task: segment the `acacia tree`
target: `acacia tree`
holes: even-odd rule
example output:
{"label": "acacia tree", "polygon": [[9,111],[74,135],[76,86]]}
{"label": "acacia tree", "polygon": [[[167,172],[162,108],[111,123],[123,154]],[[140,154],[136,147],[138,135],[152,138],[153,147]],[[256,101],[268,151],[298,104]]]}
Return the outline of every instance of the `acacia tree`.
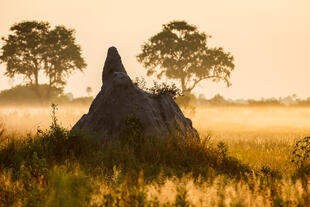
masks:
{"label": "acacia tree", "polygon": [[0,56],[0,61],[6,63],[6,70],[5,75],[12,78],[19,74],[24,76],[26,83],[37,86],[39,85],[39,71],[42,70],[42,65],[44,61],[43,57],[44,39],[47,33],[49,28],[49,24],[45,22],[39,22],[33,21],[31,22],[23,22],[18,24],[14,24],[10,29],[11,33],[7,38],[1,37],[4,43],[1,49],[2,53]]}
{"label": "acacia tree", "polygon": [[81,55],[81,50],[80,46],[75,43],[75,39],[74,35],[75,31],[72,29],[67,29],[63,26],[57,26],[46,35],[44,47],[46,47],[43,54],[44,64],[44,71],[49,79],[49,83],[50,87],[56,86],[63,87],[66,83],[66,79],[74,70],[78,70],[82,71],[86,66],[85,62]]}
{"label": "acacia tree", "polygon": [[39,72],[42,70],[49,80],[49,90],[54,87],[63,87],[66,83],[65,78],[75,70],[79,70],[81,71],[87,66],[81,55],[81,47],[75,43],[74,30],[65,28],[64,26],[57,26],[52,30],[48,22],[29,21],[25,21],[14,25],[10,28],[11,34],[10,33],[7,38],[2,38],[4,43],[1,49],[0,61],[6,64],[6,70],[5,75],[13,79],[17,75],[23,75],[26,83],[34,87],[40,96],[38,91],[39,85]]}
{"label": "acacia tree", "polygon": [[231,84],[229,80],[231,72],[234,68],[234,57],[228,52],[224,52],[223,48],[219,47],[211,48],[207,46],[207,39],[211,37],[202,32],[199,32],[197,27],[184,21],[174,21],[163,25],[162,31],[153,36],[146,42],[142,46],[142,52],[137,56],[137,60],[147,69],[147,75],[149,76],[155,74],[159,80],[164,75],[169,79],[179,80],[183,93],[190,93],[200,81],[210,79],[213,81],[224,81],[229,87]]}

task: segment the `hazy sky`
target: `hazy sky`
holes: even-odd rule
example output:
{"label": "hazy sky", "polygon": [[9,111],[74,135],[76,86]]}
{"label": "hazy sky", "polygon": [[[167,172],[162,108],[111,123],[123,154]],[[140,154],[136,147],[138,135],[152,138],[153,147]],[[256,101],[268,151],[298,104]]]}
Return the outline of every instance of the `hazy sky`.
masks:
{"label": "hazy sky", "polygon": [[[12,24],[24,20],[41,20],[50,22],[52,26],[61,24],[67,27],[76,29],[76,38],[81,47],[88,66],[84,73],[77,73],[69,79],[65,91],[72,92],[76,96],[86,96],[86,87],[90,86],[94,89],[93,96],[97,93],[101,85],[101,74],[107,50],[111,46],[117,46],[127,71],[132,78],[139,76],[145,76],[146,72],[136,60],[135,56],[139,53],[141,44],[153,35],[161,30],[162,25],[173,20],[184,20],[191,24],[197,25],[200,30],[213,36],[208,42],[213,46],[221,46],[234,55],[236,67],[231,78],[232,86],[227,89],[223,83],[202,82],[195,91],[197,95],[202,93],[209,97],[219,93],[230,98],[253,98],[286,96],[295,93],[301,98],[310,97],[310,0],[194,0],[190,1],[180,0],[158,0],[154,1],[140,0],[87,0],[0,0],[0,36],[7,36],[9,28]],[[18,81],[13,82],[3,76],[6,66],[0,65],[0,90],[16,85]]]}

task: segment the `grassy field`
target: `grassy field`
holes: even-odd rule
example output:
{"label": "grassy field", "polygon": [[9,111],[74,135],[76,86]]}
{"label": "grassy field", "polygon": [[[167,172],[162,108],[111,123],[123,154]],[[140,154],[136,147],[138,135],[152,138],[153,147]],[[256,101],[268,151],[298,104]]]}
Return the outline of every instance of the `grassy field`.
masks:
{"label": "grassy field", "polygon": [[[0,139],[0,206],[194,206],[309,206],[308,174],[310,170],[301,167],[291,162],[296,141],[310,135],[310,108],[273,106],[256,107],[236,106],[217,107],[213,106],[196,109],[196,114],[191,117],[202,138],[202,142],[179,142],[174,138],[157,142],[146,140],[141,136],[132,138],[134,144],[128,143],[125,139],[102,145],[83,134],[73,134],[67,131],[88,109],[88,106],[79,107],[59,106],[56,116],[59,122],[52,124],[51,109],[47,107],[27,108],[0,107],[0,123],[4,123],[4,132]],[[125,138],[131,137],[130,132]]]}
{"label": "grassy field", "polygon": [[244,161],[254,166],[268,166],[280,170],[284,173],[291,171],[290,156],[296,140],[303,138],[310,135],[310,107],[297,107],[271,106],[269,107],[207,107],[198,111],[193,119],[195,125],[202,135],[210,135],[214,141],[222,141],[228,145],[231,154]]}

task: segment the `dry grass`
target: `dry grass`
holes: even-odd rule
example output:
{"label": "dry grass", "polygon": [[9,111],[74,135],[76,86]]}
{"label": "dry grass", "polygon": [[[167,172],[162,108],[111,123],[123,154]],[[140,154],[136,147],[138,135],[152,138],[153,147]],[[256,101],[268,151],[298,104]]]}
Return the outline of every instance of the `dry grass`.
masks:
{"label": "dry grass", "polygon": [[235,106],[231,107],[210,107],[200,108],[193,119],[193,123],[199,130],[201,135],[211,135],[213,141],[222,141],[228,145],[232,155],[255,167],[267,166],[285,172],[293,170],[290,161],[291,152],[296,140],[310,135],[310,107],[290,107],[278,106],[250,107]]}
{"label": "dry grass", "polygon": [[[51,122],[51,107],[23,107],[19,108],[13,107],[0,107],[0,119],[6,126],[6,130],[10,133],[21,135],[29,133],[35,133],[38,128],[43,129],[47,129]],[[82,107],[78,107],[60,106],[57,112],[57,117],[61,125],[66,128],[71,128],[82,115],[83,114],[88,112],[88,106]]]}
{"label": "dry grass", "polygon": [[[267,166],[278,169],[284,172],[288,170],[291,171],[290,158],[290,153],[296,140],[310,135],[310,107],[291,107],[277,106],[255,107],[240,106],[222,107],[210,106],[197,109],[194,117],[190,117],[193,121],[194,126],[198,129],[202,137],[211,136],[211,141],[217,142],[222,141],[228,145],[230,154],[255,167]],[[21,108],[0,107],[0,122],[5,123],[7,134],[21,135],[29,133],[35,133],[38,128],[43,129],[47,129],[51,121],[51,107]],[[57,115],[60,125],[66,128],[71,128],[82,115],[88,111],[88,106],[78,107],[60,106]]]}
{"label": "dry grass", "polygon": [[4,133],[4,124],[0,123],[0,139]]}
{"label": "dry grass", "polygon": [[[60,187],[54,186],[51,191],[45,191],[42,183],[34,183],[33,186],[37,186],[39,196],[48,198],[45,202],[52,206],[52,202],[58,202],[54,194],[64,192],[62,185],[64,185],[66,196],[71,199],[64,199],[62,206],[71,206],[75,199],[75,195],[71,194],[71,182],[77,182],[79,186],[77,190],[84,195],[86,190],[90,189],[89,182],[94,189],[91,195],[91,203],[101,206],[110,199],[120,199],[125,202],[121,206],[128,206],[128,202],[136,202],[134,206],[138,206],[137,201],[150,206],[272,206],[306,206],[304,202],[304,193],[300,180],[293,182],[290,177],[296,169],[290,161],[292,150],[297,139],[310,135],[310,107],[280,107],[276,106],[264,107],[214,107],[197,108],[196,115],[192,118],[194,126],[199,130],[202,137],[211,137],[211,142],[215,143],[222,141],[229,146],[229,154],[250,165],[255,169],[261,169],[265,167],[278,171],[284,176],[280,180],[275,180],[271,177],[264,180],[254,173],[249,175],[248,180],[235,180],[222,175],[210,176],[210,179],[195,178],[191,175],[185,175],[181,177],[163,177],[159,176],[152,181],[138,179],[138,184],[130,185],[130,178],[117,171],[108,179],[104,176],[95,177],[85,180],[85,175],[78,167],[75,173],[68,172],[61,167],[56,167],[56,170],[50,171],[49,182],[59,183]],[[1,123],[5,123],[6,136],[13,134],[23,135],[36,132],[37,128],[47,129],[51,122],[51,108],[17,108],[1,107],[0,112]],[[88,110],[88,106],[82,107],[64,107],[60,106],[56,116],[63,127],[69,128]],[[0,183],[7,192],[17,192],[20,187],[22,180],[12,181],[8,172],[0,172]],[[1,200],[1,186],[0,188],[0,202]],[[0,126],[0,132],[4,128]],[[115,206],[111,204],[106,206]]]}

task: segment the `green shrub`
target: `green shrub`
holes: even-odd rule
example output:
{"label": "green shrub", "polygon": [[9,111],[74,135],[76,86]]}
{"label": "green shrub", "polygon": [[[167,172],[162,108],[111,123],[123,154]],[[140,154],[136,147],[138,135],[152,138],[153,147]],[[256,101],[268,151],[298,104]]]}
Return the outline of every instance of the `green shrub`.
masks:
{"label": "green shrub", "polygon": [[[291,161],[295,164],[296,168],[295,177],[301,178],[303,188],[308,197],[310,197],[310,194],[308,187],[309,182],[310,168],[310,137],[306,137],[304,138],[296,141],[296,143],[293,151],[292,152],[292,159]],[[308,201],[310,206],[310,198],[309,198]]]}
{"label": "green shrub", "polygon": [[48,191],[46,200],[47,206],[54,207],[69,207],[73,206],[78,207],[90,206],[91,198],[94,188],[91,183],[89,179],[85,174],[80,171],[69,171],[63,166],[52,169],[49,178]]}
{"label": "green shrub", "polygon": [[139,147],[140,144],[144,142],[144,138],[143,129],[142,125],[138,117],[137,117],[132,114],[125,119],[125,126],[123,130],[123,135],[122,133],[121,139],[123,142],[136,148]]}
{"label": "green shrub", "polygon": [[1,103],[10,104],[14,103],[13,104],[38,103],[42,101],[48,101],[56,99],[59,96],[63,94],[63,89],[54,87],[50,88],[51,87],[47,84],[42,84],[37,88],[34,87],[36,86],[24,85],[18,85],[10,89],[4,90],[0,92],[0,101]]}
{"label": "green shrub", "polygon": [[187,198],[187,191],[186,187],[181,185],[177,189],[177,194],[175,200],[175,206],[178,207],[187,207],[191,206]]}
{"label": "green shrub", "polygon": [[161,83],[161,84],[155,81],[153,82],[153,86],[149,88],[146,86],[146,82],[144,78],[143,77],[139,78],[137,76],[133,82],[133,83],[140,88],[152,94],[157,95],[167,94],[169,95],[174,99],[179,98],[177,97],[183,96],[182,92],[174,83],[170,85],[166,83]]}
{"label": "green shrub", "polygon": [[181,90],[178,88],[177,87],[174,83],[170,85],[166,83],[164,83],[160,84],[154,81],[154,86],[150,88],[149,89],[150,93],[158,95],[164,94],[168,94],[169,95],[174,99],[176,99],[178,97],[183,95]]}
{"label": "green shrub", "polygon": [[296,166],[298,168],[305,168],[310,167],[310,166],[308,166],[310,163],[310,137],[306,137],[304,138],[296,141],[296,143],[294,149],[292,153],[293,159],[292,157],[292,161]]}

